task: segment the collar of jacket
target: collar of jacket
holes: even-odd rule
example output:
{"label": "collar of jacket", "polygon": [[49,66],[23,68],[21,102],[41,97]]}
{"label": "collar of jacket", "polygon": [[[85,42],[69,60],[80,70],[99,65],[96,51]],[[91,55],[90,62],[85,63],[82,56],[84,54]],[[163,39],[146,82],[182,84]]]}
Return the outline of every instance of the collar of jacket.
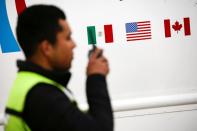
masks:
{"label": "collar of jacket", "polygon": [[66,88],[67,85],[70,79],[71,75],[72,74],[68,71],[60,71],[52,70],[54,71],[47,70],[41,67],[40,66],[33,63],[29,61],[25,61],[17,60],[17,66],[19,70],[18,69],[19,73],[21,71],[28,71],[37,73],[46,77],[52,80],[53,80],[58,83],[62,85]]}

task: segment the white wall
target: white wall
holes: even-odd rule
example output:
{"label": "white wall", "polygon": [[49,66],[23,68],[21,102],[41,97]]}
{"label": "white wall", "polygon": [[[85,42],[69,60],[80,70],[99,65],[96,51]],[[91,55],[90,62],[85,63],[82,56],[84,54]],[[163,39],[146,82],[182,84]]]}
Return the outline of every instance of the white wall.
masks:
{"label": "white wall", "polygon": [[[121,1],[117,0],[84,0],[80,2],[76,0],[49,0],[45,1],[37,0],[26,0],[27,7],[34,4],[53,4],[62,8],[66,13],[73,33],[73,37],[77,44],[74,58],[72,71],[73,75],[69,85],[79,103],[86,103],[85,90],[85,70],[87,62],[87,53],[90,48],[87,41],[87,36],[86,27],[90,25],[95,25],[97,29],[97,33],[103,32],[103,24],[113,24],[114,43],[105,44],[104,39],[104,34],[102,33],[101,37],[97,36],[98,46],[104,48],[104,52],[110,63],[111,72],[108,78],[109,89],[113,102],[116,118],[116,131],[120,130],[129,131],[133,130],[138,131],[150,130],[157,131],[172,131],[196,131],[196,126],[195,121],[197,116],[195,103],[197,103],[196,95],[197,91],[196,87],[197,85],[197,43],[197,14],[197,0],[125,0]],[[3,113],[8,93],[17,71],[15,64],[16,58],[24,59],[21,52],[16,53],[0,54],[0,114]],[[127,42],[125,35],[125,23],[132,22],[143,21],[146,20],[151,20],[152,39],[143,41]],[[191,36],[184,36],[183,29],[178,33],[172,30],[172,38],[165,38],[164,31],[164,19],[170,19],[173,24],[176,20],[182,22],[183,17],[189,17],[191,26]],[[14,33],[17,15],[15,8],[15,4],[13,0],[6,0],[6,5],[11,27]],[[150,111],[152,115],[147,115]],[[171,106],[175,106],[172,110]]]}
{"label": "white wall", "polygon": [[[197,60],[196,44],[197,38],[196,36],[197,32],[197,17],[196,15],[197,7],[194,0],[125,0],[121,1],[111,0],[83,0],[83,4],[75,0],[70,1],[66,0],[50,0],[44,1],[38,0],[26,1],[27,6],[40,3],[57,5],[65,11],[73,33],[73,37],[78,47],[74,51],[75,55],[74,57],[73,66],[71,70],[73,74],[69,86],[79,101],[83,103],[86,102],[85,94],[85,72],[87,61],[87,53],[90,47],[88,44],[86,27],[90,25],[95,25],[98,33],[103,31],[103,24],[113,24],[114,42],[106,44],[104,41],[104,33],[101,37],[97,36],[98,46],[104,48],[104,53],[109,60],[111,71],[108,80],[110,93],[113,100],[137,98],[144,97],[165,95],[189,92],[196,92],[197,80]],[[21,53],[10,53],[8,54],[0,54],[1,66],[5,67],[9,67],[9,73],[5,72],[6,68],[0,68],[0,72],[6,74],[0,76],[1,88],[0,97],[3,103],[7,96],[7,91],[15,76],[16,70],[14,61],[18,58],[22,58]],[[125,23],[132,22],[143,21],[146,20],[151,20],[152,39],[150,40],[127,42],[125,36]],[[172,25],[177,19],[182,25],[184,17],[190,17],[191,32],[191,36],[184,36],[184,32],[183,28],[178,34],[172,29],[172,38],[165,38],[164,31],[164,19],[170,19]],[[6,0],[8,13],[9,18],[13,32],[15,32],[16,17],[15,3],[11,0]]]}
{"label": "white wall", "polygon": [[182,106],[163,108],[152,109],[144,111],[138,110],[139,111],[122,112],[122,114],[121,115],[116,117],[116,126],[115,131],[123,131],[121,130],[128,131],[196,131],[197,129],[196,121],[197,119],[197,114],[196,105],[189,105],[185,106]]}

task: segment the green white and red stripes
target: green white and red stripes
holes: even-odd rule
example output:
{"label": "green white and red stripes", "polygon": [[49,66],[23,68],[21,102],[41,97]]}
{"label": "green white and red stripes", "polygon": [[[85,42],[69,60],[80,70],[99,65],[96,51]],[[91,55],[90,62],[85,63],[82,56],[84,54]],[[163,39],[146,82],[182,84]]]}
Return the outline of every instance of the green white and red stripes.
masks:
{"label": "green white and red stripes", "polygon": [[[87,29],[88,43],[89,44],[97,44],[97,41],[96,28],[95,26],[88,26]],[[104,29],[105,43],[110,43],[114,42],[113,35],[113,29],[112,25],[104,25]]]}

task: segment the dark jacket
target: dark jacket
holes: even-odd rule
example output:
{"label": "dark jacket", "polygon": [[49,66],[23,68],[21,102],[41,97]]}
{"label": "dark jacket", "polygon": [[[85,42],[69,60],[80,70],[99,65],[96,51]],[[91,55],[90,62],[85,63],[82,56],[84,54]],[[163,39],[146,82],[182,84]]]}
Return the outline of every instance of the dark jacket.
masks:
{"label": "dark jacket", "polygon": [[[99,74],[89,75],[86,82],[86,91],[89,108],[88,112],[85,113],[79,110],[75,103],[71,102],[65,94],[56,87],[45,83],[40,83],[36,85],[31,89],[27,95],[23,115],[24,119],[30,128],[34,131],[113,131],[113,116],[112,109],[109,96],[107,89],[106,78],[102,75]],[[26,62],[18,61],[17,64],[19,68],[19,71],[29,71],[38,73],[57,82],[62,85],[66,88],[67,85],[71,76],[72,75],[68,72],[49,71],[42,68],[41,67],[30,62]]]}

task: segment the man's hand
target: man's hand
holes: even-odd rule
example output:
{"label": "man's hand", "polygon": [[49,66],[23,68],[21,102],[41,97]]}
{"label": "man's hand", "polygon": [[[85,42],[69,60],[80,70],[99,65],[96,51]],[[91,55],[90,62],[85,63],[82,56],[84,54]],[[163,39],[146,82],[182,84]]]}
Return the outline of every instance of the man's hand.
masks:
{"label": "man's hand", "polygon": [[101,74],[105,76],[107,76],[107,75],[109,72],[109,67],[107,59],[103,56],[103,55],[98,58],[97,56],[99,55],[102,50],[97,48],[91,55],[89,59],[89,62],[87,68],[87,74],[88,76],[94,74]]}

